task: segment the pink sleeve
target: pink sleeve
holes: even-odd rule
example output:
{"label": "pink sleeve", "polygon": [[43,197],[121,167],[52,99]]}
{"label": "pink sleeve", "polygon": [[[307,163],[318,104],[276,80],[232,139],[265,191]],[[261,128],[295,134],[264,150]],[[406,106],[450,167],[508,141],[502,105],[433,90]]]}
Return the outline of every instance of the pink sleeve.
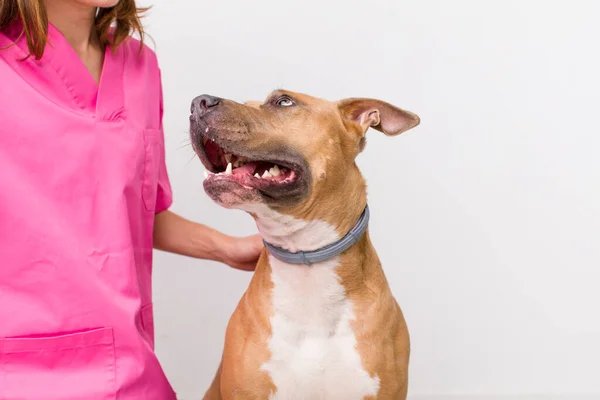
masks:
{"label": "pink sleeve", "polygon": [[157,195],[155,213],[158,213],[168,209],[171,205],[173,201],[172,191],[166,165],[166,156],[163,123],[164,105],[161,74],[159,69],[160,100],[160,127],[162,134],[162,146],[159,146],[161,151],[158,181]]}

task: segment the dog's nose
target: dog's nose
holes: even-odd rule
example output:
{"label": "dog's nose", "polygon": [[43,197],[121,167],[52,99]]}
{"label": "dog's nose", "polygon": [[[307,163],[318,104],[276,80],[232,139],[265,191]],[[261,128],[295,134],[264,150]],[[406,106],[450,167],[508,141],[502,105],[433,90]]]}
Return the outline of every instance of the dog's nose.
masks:
{"label": "dog's nose", "polygon": [[220,104],[220,99],[216,97],[210,95],[201,95],[197,97],[192,101],[191,112],[193,114],[197,114],[201,116],[210,110],[214,108]]}

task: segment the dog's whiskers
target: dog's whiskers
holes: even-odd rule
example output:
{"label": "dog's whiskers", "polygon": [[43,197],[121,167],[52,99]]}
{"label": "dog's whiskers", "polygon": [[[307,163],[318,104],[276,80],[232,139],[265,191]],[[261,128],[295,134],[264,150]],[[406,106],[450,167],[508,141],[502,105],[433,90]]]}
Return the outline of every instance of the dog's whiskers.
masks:
{"label": "dog's whiskers", "polygon": [[192,155],[188,161],[187,161],[185,165],[186,167],[190,164],[188,163],[191,163],[193,159],[194,160],[196,156],[196,154],[192,154]]}
{"label": "dog's whiskers", "polygon": [[180,150],[186,148],[190,148],[192,147],[192,143],[191,142],[187,142],[189,143],[186,143],[177,148],[177,150]]}

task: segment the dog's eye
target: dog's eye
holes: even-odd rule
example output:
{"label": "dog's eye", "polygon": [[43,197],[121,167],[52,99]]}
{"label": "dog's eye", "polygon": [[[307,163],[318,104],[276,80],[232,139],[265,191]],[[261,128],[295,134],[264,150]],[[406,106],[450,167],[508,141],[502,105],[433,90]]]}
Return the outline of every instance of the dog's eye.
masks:
{"label": "dog's eye", "polygon": [[294,103],[292,99],[286,96],[281,96],[276,102],[277,105],[283,107],[289,107],[293,105],[294,105]]}

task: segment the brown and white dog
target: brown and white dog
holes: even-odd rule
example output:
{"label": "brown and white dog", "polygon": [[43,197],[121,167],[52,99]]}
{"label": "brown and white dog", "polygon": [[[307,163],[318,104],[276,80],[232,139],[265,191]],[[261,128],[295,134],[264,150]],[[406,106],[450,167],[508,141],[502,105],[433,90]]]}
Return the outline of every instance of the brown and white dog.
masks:
{"label": "brown and white dog", "polygon": [[[327,260],[310,265],[287,263],[264,250],[250,283],[228,324],[221,364],[204,399],[314,399],[337,400],[406,398],[410,347],[408,330],[401,310],[393,296],[367,231],[348,250]],[[197,97],[192,103],[191,136],[193,147],[209,173],[204,182],[205,192],[222,207],[245,210],[252,215],[265,242],[291,253],[321,249],[345,236],[357,223],[367,204],[366,184],[354,160],[365,147],[365,133],[371,126],[389,136],[395,136],[418,125],[420,117],[382,101],[358,98],[332,102],[288,91],[275,91],[263,102],[239,103],[206,95]]]}

